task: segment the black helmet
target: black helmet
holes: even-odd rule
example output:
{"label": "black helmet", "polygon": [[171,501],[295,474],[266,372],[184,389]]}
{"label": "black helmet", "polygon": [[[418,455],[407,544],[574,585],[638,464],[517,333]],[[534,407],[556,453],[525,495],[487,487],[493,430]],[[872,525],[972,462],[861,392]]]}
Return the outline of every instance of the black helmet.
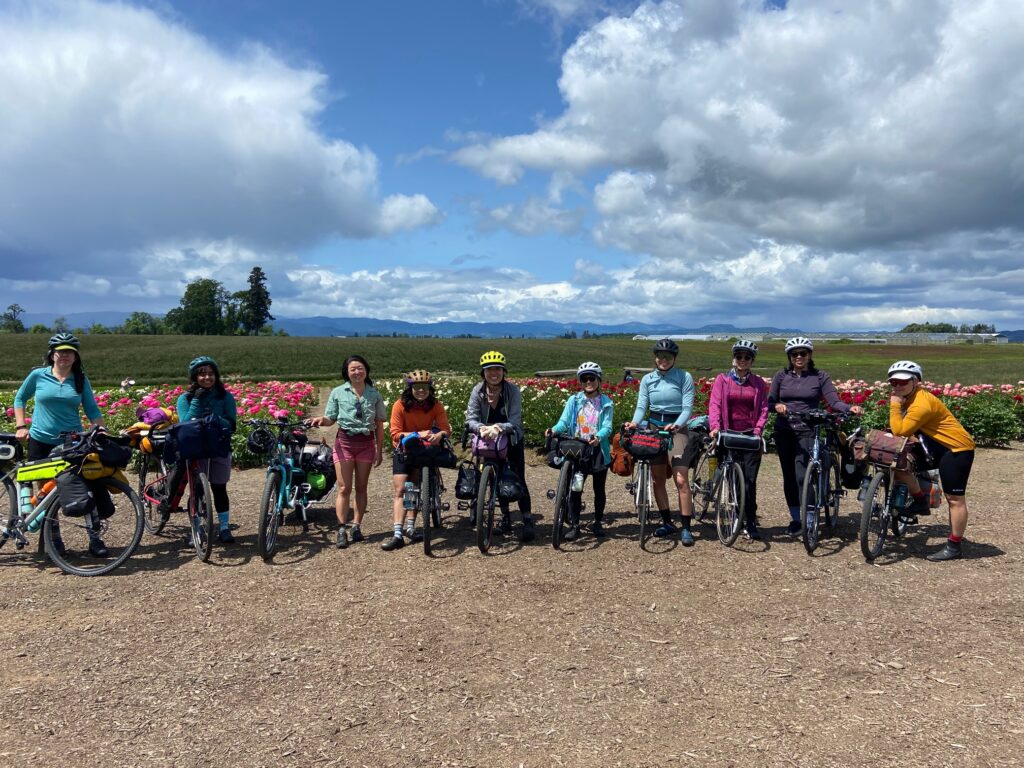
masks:
{"label": "black helmet", "polygon": [[50,351],[60,348],[71,349],[78,351],[80,348],[80,341],[73,334],[65,332],[60,332],[52,336],[49,340],[48,346]]}
{"label": "black helmet", "polygon": [[276,439],[273,433],[268,429],[261,427],[257,427],[246,437],[246,447],[252,453],[258,455],[268,454],[272,451],[276,443]]}
{"label": "black helmet", "polygon": [[665,338],[660,340],[654,345],[653,352],[654,354],[663,353],[668,353],[674,356],[678,356],[679,350],[679,346],[671,339]]}

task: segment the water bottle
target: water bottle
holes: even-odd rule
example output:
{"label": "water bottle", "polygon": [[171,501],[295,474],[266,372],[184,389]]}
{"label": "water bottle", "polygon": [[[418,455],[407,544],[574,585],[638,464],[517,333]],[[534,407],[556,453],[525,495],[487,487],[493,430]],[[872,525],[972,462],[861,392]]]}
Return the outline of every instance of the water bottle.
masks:
{"label": "water bottle", "polygon": [[406,481],[404,484],[403,499],[403,508],[406,510],[413,510],[417,508],[418,504],[416,484],[410,481]]}
{"label": "water bottle", "polygon": [[33,519],[29,521],[26,527],[29,532],[36,533],[41,527],[46,517],[46,513],[38,513]]}
{"label": "water bottle", "polygon": [[909,489],[907,485],[902,483],[900,483],[895,486],[892,497],[892,507],[895,509],[900,510],[906,507],[909,494]]}
{"label": "water bottle", "polygon": [[52,491],[55,486],[55,480],[48,480],[42,487],[38,495],[33,495],[31,498],[31,502],[34,507],[37,504],[47,496]]}
{"label": "water bottle", "polygon": [[709,475],[712,476],[717,472],[718,462],[716,455],[710,455],[708,458]]}
{"label": "water bottle", "polygon": [[21,485],[19,492],[20,502],[20,511],[23,516],[28,516],[32,511],[34,507],[31,497],[32,497],[32,490],[30,484]]}
{"label": "water bottle", "polygon": [[582,472],[576,472],[573,476],[571,484],[571,490],[574,492],[582,492],[584,485],[584,476]]}

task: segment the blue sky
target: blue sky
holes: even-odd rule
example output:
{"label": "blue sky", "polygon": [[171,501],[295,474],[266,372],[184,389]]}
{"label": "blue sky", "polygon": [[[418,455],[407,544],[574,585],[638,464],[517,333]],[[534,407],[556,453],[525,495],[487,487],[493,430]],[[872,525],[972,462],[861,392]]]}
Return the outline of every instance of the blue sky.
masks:
{"label": "blue sky", "polygon": [[191,278],[214,277],[235,291],[255,263],[268,271],[275,314],[389,317],[411,320],[482,319],[644,320],[699,325],[707,322],[831,329],[897,328],[912,321],[990,322],[1002,329],[1024,328],[1024,138],[1024,21],[1015,0],[863,2],[501,0],[379,3],[9,0],[0,7],[0,295],[32,312],[103,309],[167,311]]}

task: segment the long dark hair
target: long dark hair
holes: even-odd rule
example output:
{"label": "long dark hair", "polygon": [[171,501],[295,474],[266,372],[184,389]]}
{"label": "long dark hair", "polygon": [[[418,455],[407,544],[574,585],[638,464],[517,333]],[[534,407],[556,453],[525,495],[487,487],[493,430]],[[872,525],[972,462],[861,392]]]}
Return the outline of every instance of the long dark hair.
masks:
{"label": "long dark hair", "polygon": [[[79,352],[75,349],[75,361],[72,367],[72,371],[74,386],[77,393],[81,394],[84,388],[85,376],[84,370]],[[50,349],[44,357],[45,364],[52,369],[54,362],[54,356],[55,350]]]}
{"label": "long dark hair", "polygon": [[[421,401],[417,401],[414,397],[412,391],[412,384],[408,383],[401,396],[401,400],[403,405],[407,410],[415,404],[420,404]],[[426,410],[430,410],[436,402],[435,389],[432,380],[429,384],[429,396],[421,403]]]}
{"label": "long dark hair", "polygon": [[359,362],[366,368],[366,385],[373,386],[372,380],[370,377],[370,367],[366,359],[359,355],[351,355],[344,360],[342,371],[342,377],[344,381],[348,382],[350,381],[348,369],[351,362]]}
{"label": "long dark hair", "polygon": [[215,382],[212,389],[214,390],[217,399],[223,399],[226,394],[226,389],[222,381],[218,366],[211,363],[206,363],[197,367],[190,375],[190,385],[187,394],[188,400],[190,403],[201,386],[198,383],[198,370],[208,365],[213,368],[215,376]]}

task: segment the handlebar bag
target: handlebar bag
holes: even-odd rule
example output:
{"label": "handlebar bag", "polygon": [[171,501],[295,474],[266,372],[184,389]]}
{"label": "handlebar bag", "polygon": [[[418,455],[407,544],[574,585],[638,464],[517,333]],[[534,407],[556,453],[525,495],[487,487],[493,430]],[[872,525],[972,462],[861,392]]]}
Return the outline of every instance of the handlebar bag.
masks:
{"label": "handlebar bag", "polygon": [[750,452],[762,450],[762,442],[760,437],[750,434],[728,430],[721,430],[719,433],[719,445],[729,450]]}
{"label": "handlebar bag", "polygon": [[493,439],[484,438],[478,435],[473,435],[471,443],[471,451],[474,456],[487,459],[505,459],[507,455],[509,446],[509,441],[508,436],[504,434],[500,434],[497,438]]}
{"label": "handlebar bag", "polygon": [[903,470],[913,470],[915,462],[913,448],[917,441],[907,437],[900,437],[880,430],[872,429],[864,437],[862,441],[853,440],[854,455],[876,465]]}
{"label": "handlebar bag", "polygon": [[626,435],[623,441],[627,451],[636,459],[649,459],[657,456],[667,450],[666,441],[661,435],[638,432],[630,435]]}
{"label": "handlebar bag", "polygon": [[231,430],[223,425],[218,417],[211,415],[204,418],[180,423],[169,428],[164,450],[165,461],[172,463],[183,460],[218,458],[228,456],[231,451]]}
{"label": "handlebar bag", "polygon": [[440,468],[455,468],[458,463],[458,459],[454,452],[447,444],[436,445],[430,445],[419,439],[406,439],[400,444],[401,450],[405,453],[407,465],[411,468],[418,468],[428,466]]}

